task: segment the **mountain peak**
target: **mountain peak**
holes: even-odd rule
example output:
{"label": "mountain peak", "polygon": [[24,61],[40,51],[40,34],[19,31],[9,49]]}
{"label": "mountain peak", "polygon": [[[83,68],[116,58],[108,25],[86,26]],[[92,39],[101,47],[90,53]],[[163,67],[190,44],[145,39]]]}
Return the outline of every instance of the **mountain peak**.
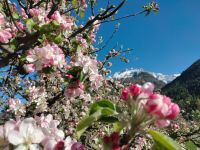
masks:
{"label": "mountain peak", "polygon": [[142,68],[129,68],[131,69],[127,69],[124,71],[114,73],[113,78],[118,79],[132,78],[136,77],[135,78],[139,76],[141,76],[141,74],[145,74],[144,73],[154,77],[156,79],[165,83],[166,84],[170,82],[180,75],[181,74],[165,75],[166,74],[152,72],[146,71]]}

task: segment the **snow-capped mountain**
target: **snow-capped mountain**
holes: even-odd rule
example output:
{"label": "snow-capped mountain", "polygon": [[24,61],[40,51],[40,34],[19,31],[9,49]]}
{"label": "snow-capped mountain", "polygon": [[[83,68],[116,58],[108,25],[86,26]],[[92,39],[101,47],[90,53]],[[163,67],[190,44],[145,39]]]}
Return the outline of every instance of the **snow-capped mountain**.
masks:
{"label": "snow-capped mountain", "polygon": [[[120,80],[129,79],[131,78],[134,79],[134,80],[139,78],[140,79],[145,80],[145,81],[149,79],[149,80],[153,80],[152,79],[155,78],[154,80],[157,80],[163,82],[165,84],[166,84],[172,81],[177,77],[181,75],[180,74],[166,75],[165,74],[152,72],[146,71],[145,70],[140,68],[141,69],[130,68],[132,69],[126,69],[125,71],[119,72],[114,73],[113,78]],[[147,77],[148,77],[148,79],[143,79]]]}

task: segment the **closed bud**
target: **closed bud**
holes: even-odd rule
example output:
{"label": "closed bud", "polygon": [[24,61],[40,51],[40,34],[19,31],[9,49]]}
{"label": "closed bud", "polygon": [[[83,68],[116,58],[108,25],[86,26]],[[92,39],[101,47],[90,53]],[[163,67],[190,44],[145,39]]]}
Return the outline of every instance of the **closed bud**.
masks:
{"label": "closed bud", "polygon": [[133,97],[136,97],[141,93],[142,89],[141,91],[141,86],[137,84],[133,84],[129,87],[130,93]]}

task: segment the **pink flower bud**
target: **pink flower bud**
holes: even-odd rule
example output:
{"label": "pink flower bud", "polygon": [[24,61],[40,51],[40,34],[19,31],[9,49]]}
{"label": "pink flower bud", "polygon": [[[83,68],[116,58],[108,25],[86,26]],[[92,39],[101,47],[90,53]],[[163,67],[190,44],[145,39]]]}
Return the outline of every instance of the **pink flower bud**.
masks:
{"label": "pink flower bud", "polygon": [[121,99],[124,99],[122,100],[127,101],[129,97],[129,89],[128,88],[124,88],[121,93]]}
{"label": "pink flower bud", "polygon": [[170,122],[169,120],[163,119],[161,120],[157,120],[155,123],[155,125],[159,128],[161,128],[169,126]]}
{"label": "pink flower bud", "polygon": [[104,136],[103,141],[104,143],[108,145],[111,141],[111,138],[108,136]]}
{"label": "pink flower bud", "polygon": [[26,72],[31,73],[35,71],[35,65],[33,64],[26,64],[25,63],[24,68],[26,71]]}
{"label": "pink flower bud", "polygon": [[180,109],[178,105],[174,103],[172,103],[170,109],[170,114],[165,118],[170,119],[174,119],[179,115],[180,111]]}
{"label": "pink flower bud", "polygon": [[52,20],[57,20],[58,21],[61,17],[59,11],[55,11],[53,15],[51,17]]}
{"label": "pink flower bud", "polygon": [[157,115],[156,113],[160,111],[163,105],[163,96],[158,94],[153,94],[149,96],[149,99],[148,99],[146,104],[145,107],[148,113],[152,114]]}
{"label": "pink flower bud", "polygon": [[34,17],[35,16],[39,16],[40,14],[40,13],[39,9],[33,8],[29,10],[30,14],[30,15]]}
{"label": "pink flower bud", "polygon": [[141,93],[142,89],[141,91],[141,86],[137,84],[133,84],[129,87],[130,93],[133,97],[139,96],[138,95]]}
{"label": "pink flower bud", "polygon": [[120,143],[120,136],[118,132],[113,132],[110,136],[111,140],[113,145],[118,146]]}
{"label": "pink flower bud", "polygon": [[120,150],[120,146],[114,146],[113,145],[112,150]]}
{"label": "pink flower bud", "polygon": [[57,150],[65,149],[64,148],[65,143],[63,141],[59,141],[56,145],[54,149]]}
{"label": "pink flower bud", "polygon": [[148,82],[144,84],[142,88],[142,91],[146,94],[152,94],[154,90],[154,84],[153,84],[149,82]]}
{"label": "pink flower bud", "polygon": [[16,22],[17,27],[22,30],[26,29],[25,28],[24,25],[20,22]]}

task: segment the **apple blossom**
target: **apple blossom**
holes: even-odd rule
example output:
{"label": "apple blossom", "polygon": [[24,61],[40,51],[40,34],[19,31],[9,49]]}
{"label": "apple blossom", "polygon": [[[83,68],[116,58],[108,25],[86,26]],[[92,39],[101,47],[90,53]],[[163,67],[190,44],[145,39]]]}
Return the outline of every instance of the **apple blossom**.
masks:
{"label": "apple blossom", "polygon": [[26,71],[26,72],[31,73],[35,71],[35,65],[33,64],[26,64],[25,63],[24,68]]}
{"label": "apple blossom", "polygon": [[35,69],[39,71],[43,69],[43,68],[50,67],[54,67],[54,66],[58,68],[63,68],[66,64],[66,63],[63,52],[56,44],[51,44],[53,45],[48,44],[42,48],[36,47],[33,49],[28,51],[27,56],[26,58],[29,63],[31,63],[35,65]]}
{"label": "apple blossom", "polygon": [[37,127],[35,120],[32,118],[26,118],[21,122],[19,126],[19,130],[14,130],[9,132],[8,137],[8,141],[15,146],[16,146],[16,150],[19,149],[38,149],[40,148],[39,143],[43,140],[44,136],[43,132],[42,131],[39,127]]}
{"label": "apple blossom", "polygon": [[4,43],[8,43],[11,38],[12,38],[12,34],[10,33],[9,29],[4,29],[6,30],[0,30],[0,42]]}

